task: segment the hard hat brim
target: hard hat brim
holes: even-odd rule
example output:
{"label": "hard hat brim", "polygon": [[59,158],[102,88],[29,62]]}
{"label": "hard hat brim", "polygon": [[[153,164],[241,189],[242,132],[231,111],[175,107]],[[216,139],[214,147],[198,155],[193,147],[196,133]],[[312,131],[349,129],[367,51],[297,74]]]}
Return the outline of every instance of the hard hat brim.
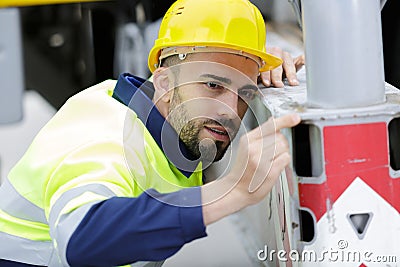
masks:
{"label": "hard hat brim", "polygon": [[[185,46],[189,46],[198,47],[202,46],[230,48],[230,49],[239,51],[243,51],[249,54],[259,57],[264,63],[259,70],[261,72],[269,71],[279,66],[283,63],[282,59],[278,57],[271,54],[246,48],[239,47],[235,46],[230,46],[226,44],[205,43],[201,44],[198,43],[194,44],[187,43]],[[149,54],[148,61],[148,67],[152,73],[158,68],[159,60],[161,54],[161,50],[165,48],[165,47],[154,46]],[[178,44],[177,46],[182,46],[182,44]]]}
{"label": "hard hat brim", "polygon": [[269,71],[274,69],[280,66],[283,62],[284,61],[280,58],[271,54],[267,53],[263,53],[256,51],[255,51],[252,53],[249,51],[245,51],[252,54],[253,54],[260,57],[265,63],[260,69],[259,71],[262,72]]}

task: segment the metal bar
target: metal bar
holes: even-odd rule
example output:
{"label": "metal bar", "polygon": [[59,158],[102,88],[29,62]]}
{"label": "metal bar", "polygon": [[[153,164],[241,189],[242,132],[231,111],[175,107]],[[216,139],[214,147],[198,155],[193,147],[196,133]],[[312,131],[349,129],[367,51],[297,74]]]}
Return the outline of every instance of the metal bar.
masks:
{"label": "metal bar", "polygon": [[304,36],[307,76],[308,103],[312,106],[327,108],[360,107],[383,103],[385,99],[384,94],[385,89],[380,11],[381,9],[380,2],[376,0],[338,0],[334,1],[326,0],[301,0]]}

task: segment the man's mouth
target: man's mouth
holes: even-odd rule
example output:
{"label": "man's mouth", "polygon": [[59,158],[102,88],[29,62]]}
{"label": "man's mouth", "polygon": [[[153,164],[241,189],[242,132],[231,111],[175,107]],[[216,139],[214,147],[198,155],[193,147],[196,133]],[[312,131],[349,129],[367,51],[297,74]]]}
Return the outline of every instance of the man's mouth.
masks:
{"label": "man's mouth", "polygon": [[204,126],[209,133],[216,139],[221,141],[225,141],[230,140],[230,135],[229,133],[224,127],[220,126]]}

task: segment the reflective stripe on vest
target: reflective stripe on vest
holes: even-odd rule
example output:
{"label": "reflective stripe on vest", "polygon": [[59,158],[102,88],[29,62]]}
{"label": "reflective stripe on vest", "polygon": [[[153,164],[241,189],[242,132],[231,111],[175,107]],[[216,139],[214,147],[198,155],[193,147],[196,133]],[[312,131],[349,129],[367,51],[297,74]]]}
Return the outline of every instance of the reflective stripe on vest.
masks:
{"label": "reflective stripe on vest", "polygon": [[74,199],[87,192],[91,192],[105,198],[111,197],[116,195],[110,189],[105,186],[101,184],[87,184],[89,185],[82,186],[75,188],[71,189],[63,194],[57,200],[52,206],[49,217],[49,225],[55,225],[56,221],[59,217],[61,212],[70,201]]}
{"label": "reflective stripe on vest", "polygon": [[[83,219],[92,206],[105,199],[116,195],[108,188],[101,184],[91,184],[74,188],[62,194],[57,200],[52,207],[49,218],[50,225],[54,225],[55,227],[50,229],[53,240],[57,240],[57,251],[63,266],[69,266],[66,256],[66,252],[69,240],[72,235],[79,224]],[[75,205],[79,205],[80,207],[76,209]],[[83,204],[85,201],[87,204]],[[80,199],[85,199],[84,201]]]}
{"label": "reflective stripe on vest", "polygon": [[48,266],[51,256],[54,250],[53,245],[50,241],[34,241],[0,232],[0,258],[3,259],[30,264],[44,266]]}
{"label": "reflective stripe on vest", "polygon": [[66,255],[67,247],[70,239],[75,230],[92,206],[99,202],[94,202],[89,205],[85,205],[75,210],[69,214],[61,215],[57,222],[56,230],[51,229],[51,234],[54,240],[57,240],[57,250],[58,254],[63,266],[69,266]]}
{"label": "reflective stripe on vest", "polygon": [[42,223],[47,225],[47,221],[45,215],[44,210],[35,205],[20,194],[16,190],[7,178],[0,188],[0,197],[1,195],[0,209],[5,212],[12,216],[29,221],[34,221]]}

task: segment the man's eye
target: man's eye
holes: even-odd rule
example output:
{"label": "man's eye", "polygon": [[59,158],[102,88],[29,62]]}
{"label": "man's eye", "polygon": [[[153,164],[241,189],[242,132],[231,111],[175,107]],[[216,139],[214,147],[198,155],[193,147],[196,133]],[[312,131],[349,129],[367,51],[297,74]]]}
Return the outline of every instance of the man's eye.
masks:
{"label": "man's eye", "polygon": [[250,101],[248,100],[253,100],[256,94],[256,91],[252,90],[240,90],[239,93],[240,97],[244,99],[242,100]]}
{"label": "man's eye", "polygon": [[223,89],[224,87],[214,82],[206,82],[206,86],[212,89]]}

